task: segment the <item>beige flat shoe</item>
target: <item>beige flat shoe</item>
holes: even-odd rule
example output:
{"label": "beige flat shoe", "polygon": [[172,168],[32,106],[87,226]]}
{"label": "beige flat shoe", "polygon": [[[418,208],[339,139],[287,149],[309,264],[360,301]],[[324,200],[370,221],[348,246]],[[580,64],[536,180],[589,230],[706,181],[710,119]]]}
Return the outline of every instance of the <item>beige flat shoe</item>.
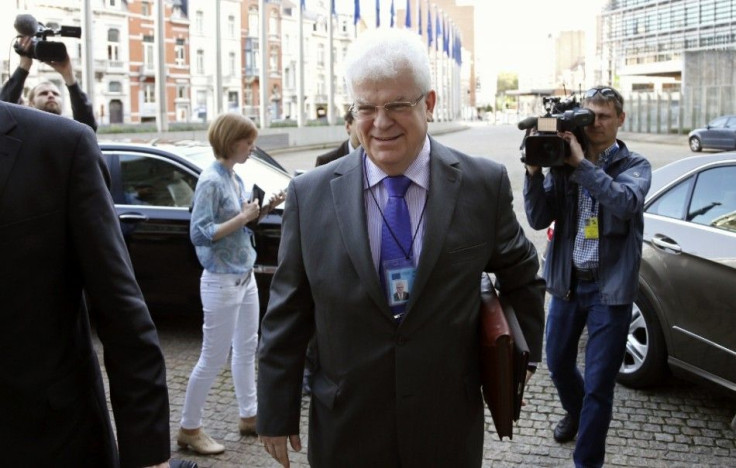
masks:
{"label": "beige flat shoe", "polygon": [[239,425],[239,430],[241,435],[257,435],[256,428],[256,423],[257,417],[255,416],[245,418],[240,418]]}
{"label": "beige flat shoe", "polygon": [[177,443],[181,448],[185,448],[189,447],[191,450],[204,455],[224,453],[225,449],[223,445],[218,443],[208,435],[200,428],[196,434],[186,434],[180,429],[177,435]]}

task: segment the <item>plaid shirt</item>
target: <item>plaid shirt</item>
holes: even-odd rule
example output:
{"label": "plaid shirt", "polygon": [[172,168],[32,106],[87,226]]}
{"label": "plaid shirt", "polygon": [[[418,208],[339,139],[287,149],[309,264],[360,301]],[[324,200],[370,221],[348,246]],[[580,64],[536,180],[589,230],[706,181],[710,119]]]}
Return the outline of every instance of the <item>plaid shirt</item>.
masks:
{"label": "plaid shirt", "polygon": [[[573,254],[573,263],[576,268],[583,269],[597,269],[599,264],[599,239],[587,239],[585,236],[585,230],[588,220],[593,217],[598,218],[599,204],[582,185],[578,185],[578,210],[577,229],[574,243]],[[615,142],[600,154],[598,159],[597,166],[605,170],[609,163],[612,156],[619,150],[619,145]]]}

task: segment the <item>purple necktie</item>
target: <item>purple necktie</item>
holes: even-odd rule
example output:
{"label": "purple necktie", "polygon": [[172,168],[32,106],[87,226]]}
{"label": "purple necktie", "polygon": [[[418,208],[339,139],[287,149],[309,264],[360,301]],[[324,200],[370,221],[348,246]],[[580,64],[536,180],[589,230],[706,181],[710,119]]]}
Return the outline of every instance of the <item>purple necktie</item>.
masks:
{"label": "purple necktie", "polygon": [[[381,281],[388,298],[390,291],[390,285],[387,285],[383,270],[383,263],[388,260],[403,259],[410,259],[412,255],[412,246],[411,223],[408,207],[404,197],[411,183],[410,179],[405,176],[391,176],[384,178],[382,182],[388,193],[389,197],[384,209],[381,242],[380,271]],[[393,314],[399,322],[405,310],[405,304],[390,307]],[[401,278],[389,278],[392,280]]]}

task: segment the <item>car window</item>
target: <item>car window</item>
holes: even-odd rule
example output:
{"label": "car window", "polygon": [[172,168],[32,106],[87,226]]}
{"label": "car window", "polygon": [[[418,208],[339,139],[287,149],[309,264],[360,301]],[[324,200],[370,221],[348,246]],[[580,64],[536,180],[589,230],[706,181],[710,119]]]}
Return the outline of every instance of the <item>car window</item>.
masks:
{"label": "car window", "polygon": [[691,187],[693,183],[694,177],[690,177],[675,186],[656,199],[647,209],[647,213],[659,215],[678,219],[682,219],[684,215],[687,199]]}
{"label": "car window", "polygon": [[165,160],[153,156],[126,154],[120,154],[121,179],[126,203],[133,205],[147,205],[173,207],[190,207],[196,183],[196,178],[179,167]]}
{"label": "car window", "polygon": [[694,188],[691,202],[688,211],[687,219],[695,223],[730,230],[736,232],[736,166],[725,166],[709,169],[700,173]]}
{"label": "car window", "polygon": [[710,122],[708,126],[712,128],[721,128],[725,126],[727,119],[727,117],[723,116],[725,117],[719,117]]}
{"label": "car window", "polygon": [[727,128],[736,128],[736,117],[730,117],[726,125]]}

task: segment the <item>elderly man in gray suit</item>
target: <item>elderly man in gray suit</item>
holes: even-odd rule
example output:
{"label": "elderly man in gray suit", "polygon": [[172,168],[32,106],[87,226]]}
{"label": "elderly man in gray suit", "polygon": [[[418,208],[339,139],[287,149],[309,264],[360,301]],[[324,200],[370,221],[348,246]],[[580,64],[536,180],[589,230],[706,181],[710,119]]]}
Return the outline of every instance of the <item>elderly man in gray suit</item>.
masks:
{"label": "elderly man in gray suit", "polygon": [[[513,210],[510,183],[504,167],[489,160],[467,156],[442,145],[426,133],[438,97],[432,87],[426,46],[414,32],[393,29],[364,32],[351,46],[346,59],[345,75],[362,149],[294,179],[288,191],[277,271],[273,279],[268,310],[263,320],[258,379],[258,431],[267,452],[284,466],[289,466],[287,439],[294,450],[300,450],[301,381],[306,343],[315,332],[320,365],[312,389],[309,428],[309,463],[317,467],[480,467],[484,432],[484,407],[480,387],[479,354],[480,277],[483,271],[495,273],[502,298],[506,297],[515,308],[531,350],[531,361],[541,360],[544,284],[538,276],[538,254],[519,226]],[[403,279],[412,295],[407,301],[393,301],[392,283]]]}

